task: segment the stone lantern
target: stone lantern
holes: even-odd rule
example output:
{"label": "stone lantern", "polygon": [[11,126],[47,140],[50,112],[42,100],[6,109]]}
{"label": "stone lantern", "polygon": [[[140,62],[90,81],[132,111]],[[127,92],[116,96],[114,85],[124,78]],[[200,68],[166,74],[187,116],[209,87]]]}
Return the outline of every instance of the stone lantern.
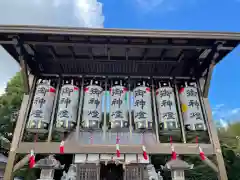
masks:
{"label": "stone lantern", "polygon": [[37,180],[54,180],[53,177],[54,179],[54,174],[55,170],[62,169],[64,168],[64,165],[61,165],[60,162],[55,159],[53,155],[51,155],[43,159],[41,159],[35,164],[34,168],[38,168],[42,170],[41,171],[40,178]]}
{"label": "stone lantern", "polygon": [[75,164],[71,164],[67,173],[64,171],[63,173],[63,177],[62,175],[61,180],[76,180],[77,178],[77,169]]}
{"label": "stone lantern", "polygon": [[172,180],[185,180],[185,176],[184,171],[187,170],[192,169],[194,164],[190,165],[186,162],[178,158],[175,160],[171,160],[166,163],[165,166],[162,166],[162,169],[165,170],[171,171],[171,174]]}
{"label": "stone lantern", "polygon": [[163,180],[162,176],[161,175],[160,171],[157,173],[153,165],[151,164],[150,164],[146,166],[147,172],[148,180]]}

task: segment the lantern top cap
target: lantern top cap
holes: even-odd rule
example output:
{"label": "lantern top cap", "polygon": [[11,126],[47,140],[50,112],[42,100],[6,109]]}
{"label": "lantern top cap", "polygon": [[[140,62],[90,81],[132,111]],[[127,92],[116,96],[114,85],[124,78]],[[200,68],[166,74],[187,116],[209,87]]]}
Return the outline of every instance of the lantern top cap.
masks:
{"label": "lantern top cap", "polygon": [[63,169],[64,167],[64,165],[61,165],[59,161],[55,159],[53,155],[49,155],[48,157],[41,159],[38,161],[36,163],[34,167],[34,168],[45,169]]}
{"label": "lantern top cap", "polygon": [[175,160],[171,160],[166,163],[165,166],[162,166],[162,169],[169,170],[186,170],[194,168],[192,167],[194,166],[187,163],[187,162],[182,160],[178,158]]}

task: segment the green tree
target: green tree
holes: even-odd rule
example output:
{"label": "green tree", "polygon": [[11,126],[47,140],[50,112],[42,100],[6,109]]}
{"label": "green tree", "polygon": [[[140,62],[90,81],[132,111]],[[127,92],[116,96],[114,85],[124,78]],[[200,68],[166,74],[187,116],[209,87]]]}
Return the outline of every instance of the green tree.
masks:
{"label": "green tree", "polygon": [[[19,71],[13,78],[9,80],[6,87],[5,92],[1,97],[0,95],[0,139],[1,153],[8,155],[8,152],[10,147],[10,143],[12,140],[13,133],[15,126],[15,122],[11,120],[13,120],[13,118],[14,112],[18,112],[20,108],[24,92],[23,89],[23,85],[20,73]],[[16,174],[22,177],[24,177],[24,179],[34,179],[34,175],[33,170],[29,170],[28,168],[26,169],[22,169],[18,171],[16,171]],[[18,156],[17,159],[21,159],[21,156]]]}
{"label": "green tree", "polygon": [[240,159],[239,155],[240,151],[240,122],[236,122],[229,125],[227,129],[220,129],[219,132],[219,136],[221,144],[223,154],[225,162],[226,170],[227,168],[228,176],[229,180],[233,180],[240,179],[240,168],[239,163],[240,165]]}
{"label": "green tree", "polygon": [[7,86],[5,90],[5,93],[1,96],[0,97],[0,129],[1,143],[2,149],[9,149],[9,143],[5,143],[7,138],[11,143],[12,138],[12,134],[14,129],[15,123],[11,121],[13,113],[18,111],[20,107],[23,95],[23,89],[21,77],[19,71],[7,84]]}

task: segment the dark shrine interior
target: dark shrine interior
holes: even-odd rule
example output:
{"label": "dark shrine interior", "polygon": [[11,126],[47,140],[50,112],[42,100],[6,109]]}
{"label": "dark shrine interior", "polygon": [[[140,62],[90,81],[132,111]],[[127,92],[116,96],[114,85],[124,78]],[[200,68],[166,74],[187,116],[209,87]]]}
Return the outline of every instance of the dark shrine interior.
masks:
{"label": "dark shrine interior", "polygon": [[115,163],[111,163],[107,165],[106,165],[102,163],[101,165],[100,172],[100,180],[105,180],[106,178],[108,179],[119,180],[123,180],[123,166],[120,164],[116,165]]}
{"label": "dark shrine interior", "polygon": [[73,157],[74,158],[73,154],[66,154],[62,155],[56,155],[55,157],[62,165],[65,164],[65,166],[63,170],[56,170],[54,175],[54,179],[56,180],[60,180],[62,176],[64,171],[67,173],[68,170],[73,161]]}

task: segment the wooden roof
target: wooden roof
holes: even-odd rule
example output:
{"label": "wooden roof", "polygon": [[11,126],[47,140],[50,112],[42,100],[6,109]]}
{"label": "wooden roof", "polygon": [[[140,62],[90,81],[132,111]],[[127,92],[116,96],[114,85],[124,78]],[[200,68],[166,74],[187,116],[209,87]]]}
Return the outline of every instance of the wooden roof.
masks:
{"label": "wooden roof", "polygon": [[43,27],[33,26],[0,26],[0,44],[19,62],[19,46],[30,69],[35,74],[43,74],[102,75],[146,76],[174,76],[176,77],[203,76],[212,59],[217,63],[237,46],[240,40],[240,33],[208,32],[176,31],[159,31],[137,30],[103,29],[71,28]]}

